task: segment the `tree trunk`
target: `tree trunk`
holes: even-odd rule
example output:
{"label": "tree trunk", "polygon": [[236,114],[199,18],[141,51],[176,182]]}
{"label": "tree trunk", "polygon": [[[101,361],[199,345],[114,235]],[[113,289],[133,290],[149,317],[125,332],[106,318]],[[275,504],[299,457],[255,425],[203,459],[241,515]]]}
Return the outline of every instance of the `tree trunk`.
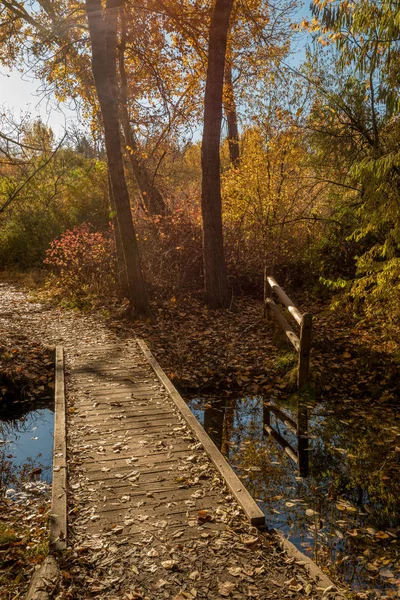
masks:
{"label": "tree trunk", "polygon": [[233,0],[216,0],[211,17],[209,39],[207,78],[205,93],[204,123],[201,158],[202,166],[202,201],[203,235],[204,270],[206,301],[209,307],[213,309],[228,307],[230,302],[230,294],[227,281],[223,244],[221,187],[220,168],[220,144],[222,113],[222,102],[225,58],[228,29]]}
{"label": "tree trunk", "polygon": [[107,0],[107,5],[103,15],[101,0],[86,0],[86,7],[92,51],[92,70],[103,119],[106,150],[109,170],[125,260],[129,291],[129,300],[137,316],[144,317],[152,317],[147,297],[134,226],[132,218],[129,195],[125,177],[121,147],[120,128],[118,113],[116,71],[117,25],[118,5],[118,0]]}
{"label": "tree trunk", "polygon": [[219,450],[221,450],[223,435],[223,431],[225,415],[226,401],[225,399],[223,400],[211,400],[210,406],[204,409],[204,428],[207,433]]}
{"label": "tree trunk", "polygon": [[112,218],[116,251],[116,269],[117,281],[119,285],[119,296],[121,299],[125,298],[129,298],[129,287],[126,269],[125,259],[117,215],[116,207],[111,181],[110,173],[108,171],[108,181],[109,201],[112,213]]}
{"label": "tree trunk", "polygon": [[129,159],[132,171],[140,192],[144,206],[149,214],[165,216],[170,213],[161,193],[155,184],[150,172],[142,162],[139,157],[140,151],[131,127],[128,109],[127,80],[125,68],[125,52],[127,35],[126,26],[126,15],[123,7],[121,5],[120,12],[122,34],[118,57],[121,86],[121,109],[122,123],[126,145],[129,147],[128,150]]}
{"label": "tree trunk", "polygon": [[228,143],[230,159],[232,166],[239,167],[240,162],[239,137],[237,115],[232,78],[232,66],[230,62],[227,62],[225,69],[225,76],[226,96],[225,111],[228,127]]}

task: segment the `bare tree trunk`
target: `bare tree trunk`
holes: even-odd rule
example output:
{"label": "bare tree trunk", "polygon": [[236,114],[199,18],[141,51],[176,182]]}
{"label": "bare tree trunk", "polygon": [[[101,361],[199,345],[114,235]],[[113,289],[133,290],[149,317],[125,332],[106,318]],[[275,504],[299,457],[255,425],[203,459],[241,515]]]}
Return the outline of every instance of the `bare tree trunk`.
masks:
{"label": "bare tree trunk", "polygon": [[238,167],[240,163],[239,136],[237,116],[232,77],[232,64],[227,61],[225,68],[225,76],[226,96],[225,111],[228,127],[228,143],[230,159],[231,163],[234,167]]}
{"label": "bare tree trunk", "polygon": [[119,285],[119,296],[122,298],[129,298],[129,287],[126,269],[125,259],[117,215],[116,207],[111,181],[110,173],[108,171],[108,183],[109,201],[111,208],[115,242],[116,248],[116,267],[117,281]]}
{"label": "bare tree trunk", "polygon": [[132,171],[140,191],[145,209],[152,215],[160,215],[164,216],[170,213],[161,193],[155,184],[150,172],[140,159],[139,156],[140,151],[131,127],[128,109],[127,84],[127,80],[125,68],[125,54],[127,34],[126,25],[126,15],[122,5],[120,9],[121,26],[122,32],[118,55],[119,69],[121,85],[121,107],[122,123],[126,145],[129,147],[128,155]]}
{"label": "bare tree trunk", "polygon": [[209,39],[207,78],[205,93],[204,123],[201,158],[202,162],[202,205],[204,269],[206,300],[209,307],[213,309],[228,307],[230,302],[230,295],[227,279],[223,245],[222,214],[221,184],[220,173],[220,144],[222,113],[222,100],[226,46],[230,15],[232,10],[233,0],[216,0],[211,17]]}
{"label": "bare tree trunk", "polygon": [[118,0],[107,0],[107,6],[103,13],[101,0],[86,0],[86,6],[92,50],[92,70],[103,119],[108,165],[116,208],[119,227],[125,259],[129,290],[129,300],[136,314],[141,317],[151,317],[152,313],[149,305],[141,266],[139,252],[133,223],[128,190],[125,177],[121,147],[120,126],[118,115],[116,68],[117,28]]}

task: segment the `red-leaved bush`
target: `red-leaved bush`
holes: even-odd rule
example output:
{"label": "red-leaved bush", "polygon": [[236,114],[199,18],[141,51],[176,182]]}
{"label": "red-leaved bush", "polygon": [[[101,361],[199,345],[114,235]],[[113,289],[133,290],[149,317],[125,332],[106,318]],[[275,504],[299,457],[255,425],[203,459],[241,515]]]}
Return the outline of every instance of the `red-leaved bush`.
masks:
{"label": "red-leaved bush", "polygon": [[71,230],[67,230],[58,238],[52,241],[50,248],[46,252],[45,264],[49,266],[56,279],[57,293],[64,297],[76,300],[83,300],[95,296],[106,297],[115,293],[115,245],[111,225],[109,230],[103,233],[94,230],[90,224],[85,223]]}

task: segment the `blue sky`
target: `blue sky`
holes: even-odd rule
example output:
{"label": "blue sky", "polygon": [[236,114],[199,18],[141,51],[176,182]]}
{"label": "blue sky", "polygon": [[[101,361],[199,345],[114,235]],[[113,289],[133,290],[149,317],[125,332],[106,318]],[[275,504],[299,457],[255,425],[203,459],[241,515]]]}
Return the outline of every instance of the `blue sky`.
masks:
{"label": "blue sky", "polygon": [[38,116],[47,124],[51,126],[57,137],[62,134],[68,122],[72,120],[76,120],[76,112],[69,109],[66,105],[60,106],[53,96],[49,99],[40,94],[41,82],[29,75],[23,75],[17,71],[11,71],[1,66],[0,71],[0,110],[9,110],[13,113],[16,120],[18,120],[20,115],[29,113],[33,119]]}

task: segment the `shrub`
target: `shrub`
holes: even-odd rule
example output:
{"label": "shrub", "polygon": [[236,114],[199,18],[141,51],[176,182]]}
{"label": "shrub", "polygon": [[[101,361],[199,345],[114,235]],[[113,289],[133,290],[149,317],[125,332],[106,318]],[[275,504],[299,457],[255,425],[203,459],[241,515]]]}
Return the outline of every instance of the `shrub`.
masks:
{"label": "shrub", "polygon": [[52,286],[56,295],[68,299],[74,300],[81,304],[94,297],[101,297],[105,298],[109,295],[113,296],[115,292],[115,249],[112,228],[103,233],[94,230],[90,224],[85,223],[63,233],[59,238],[54,240],[46,253],[44,264],[49,266],[54,276]]}

